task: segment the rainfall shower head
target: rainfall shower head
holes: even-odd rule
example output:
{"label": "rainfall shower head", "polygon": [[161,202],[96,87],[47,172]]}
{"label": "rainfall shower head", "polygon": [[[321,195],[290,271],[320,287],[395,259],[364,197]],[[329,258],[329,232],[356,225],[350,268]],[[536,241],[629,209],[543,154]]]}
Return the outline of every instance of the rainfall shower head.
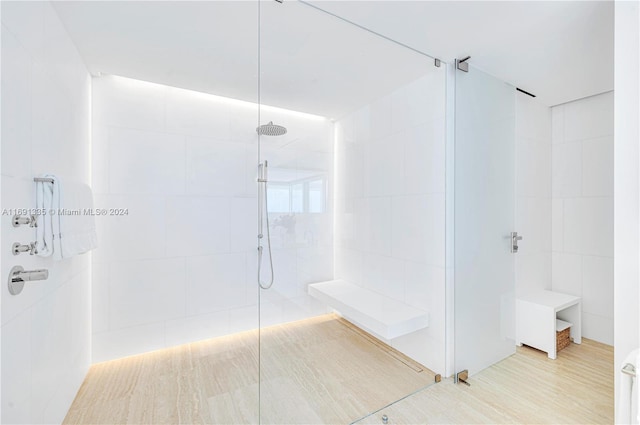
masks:
{"label": "rainfall shower head", "polygon": [[279,136],[283,135],[287,133],[286,127],[274,124],[271,120],[269,123],[260,126],[256,128],[256,132],[260,135],[271,136]]}

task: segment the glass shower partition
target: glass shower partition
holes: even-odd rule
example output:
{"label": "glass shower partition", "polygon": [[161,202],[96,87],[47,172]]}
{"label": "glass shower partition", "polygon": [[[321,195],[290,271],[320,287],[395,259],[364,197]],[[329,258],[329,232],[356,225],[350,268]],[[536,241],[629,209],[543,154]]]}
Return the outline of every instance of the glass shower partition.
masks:
{"label": "glass shower partition", "polygon": [[[300,1],[260,2],[260,124],[285,126],[285,134],[269,135],[276,128],[266,127],[259,138],[259,160],[262,168],[259,194],[265,201],[260,209],[262,223],[260,279],[264,288],[260,290],[260,416],[262,423],[350,423],[434,382],[436,373],[445,373],[444,290],[445,68],[436,66],[434,59],[391,41]],[[389,322],[390,312],[405,314],[399,322]],[[274,278],[271,284],[271,255]]]}
{"label": "glass shower partition", "polygon": [[470,65],[467,72],[455,70],[455,150],[454,223],[455,325],[454,370],[456,374],[467,370],[469,376],[499,361],[515,352],[515,276],[514,255],[511,251],[511,232],[518,230],[514,228],[515,194],[515,87],[514,87]]}

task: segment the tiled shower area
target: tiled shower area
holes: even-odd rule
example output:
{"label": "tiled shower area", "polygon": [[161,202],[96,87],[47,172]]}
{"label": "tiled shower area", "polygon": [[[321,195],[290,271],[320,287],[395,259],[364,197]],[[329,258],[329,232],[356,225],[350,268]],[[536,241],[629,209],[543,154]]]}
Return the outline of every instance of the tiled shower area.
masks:
{"label": "tiled shower area", "polygon": [[[519,88],[509,74],[482,65],[497,52],[428,49],[382,31],[397,6],[407,18],[437,14],[460,26],[456,2],[370,2],[365,13],[351,2],[264,1],[135,2],[2,1],[1,264],[4,285],[1,291],[1,422],[6,424],[352,423],[395,423],[432,422],[546,422],[556,410],[530,408],[536,393],[548,404],[589,402],[585,411],[557,415],[567,422],[612,419],[614,318],[614,146],[613,82],[549,94],[547,85]],[[527,294],[549,291],[580,298],[581,335],[557,359],[519,342],[515,303]],[[32,225],[31,210],[45,204],[35,221],[46,226],[74,204],[98,242],[69,257],[31,243],[45,231]],[[608,2],[575,2],[575,23],[549,22],[559,35],[587,33],[614,11]],[[519,27],[531,28],[570,11],[568,2],[524,3]],[[43,237],[55,247],[74,237],[71,215]],[[464,16],[497,16],[495,2],[465,3]],[[593,392],[557,396],[581,382]],[[504,413],[493,405],[492,398],[505,400]],[[23,292],[13,293],[14,283],[24,284]],[[77,187],[92,195],[84,198],[74,192]],[[513,384],[527,381],[526,392]]]}

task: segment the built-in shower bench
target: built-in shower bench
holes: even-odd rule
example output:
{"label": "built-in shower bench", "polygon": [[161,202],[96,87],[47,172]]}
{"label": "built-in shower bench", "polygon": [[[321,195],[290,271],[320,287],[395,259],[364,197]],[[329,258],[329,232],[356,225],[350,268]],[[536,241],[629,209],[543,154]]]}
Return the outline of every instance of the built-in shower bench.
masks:
{"label": "built-in shower bench", "polygon": [[342,280],[325,281],[308,285],[308,294],[323,302],[337,311],[348,320],[381,337],[388,340],[428,327],[428,312],[411,306],[403,302],[395,300],[370,290]]}

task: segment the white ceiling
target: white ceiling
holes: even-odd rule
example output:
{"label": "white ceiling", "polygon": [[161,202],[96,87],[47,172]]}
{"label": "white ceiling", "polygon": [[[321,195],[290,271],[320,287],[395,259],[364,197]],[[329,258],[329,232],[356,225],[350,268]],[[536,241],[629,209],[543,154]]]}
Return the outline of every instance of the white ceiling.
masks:
{"label": "white ceiling", "polygon": [[608,91],[613,89],[614,1],[332,1],[310,0],[314,5],[412,47],[448,61],[470,55],[472,65],[536,95],[547,105],[553,105]]}
{"label": "white ceiling", "polygon": [[[231,1],[54,2],[54,6],[91,72],[120,75],[254,102],[258,100],[258,65],[260,69],[260,101],[265,104],[336,118],[426,73],[435,71],[431,59],[294,0],[285,0],[284,4],[268,1]],[[528,2],[314,1],[315,5],[417,49],[447,60],[470,54],[472,64],[511,83],[536,94],[547,104],[551,105],[613,89],[613,4],[609,2]]]}
{"label": "white ceiling", "polygon": [[177,2],[165,1],[131,2],[55,2],[56,9],[91,72],[119,75],[254,102],[258,100],[257,71],[260,64],[260,103],[333,118],[337,118],[435,69],[432,59],[395,44],[297,1],[286,1],[283,5],[274,1],[262,2],[258,13],[258,3],[251,1],[213,1]]}

